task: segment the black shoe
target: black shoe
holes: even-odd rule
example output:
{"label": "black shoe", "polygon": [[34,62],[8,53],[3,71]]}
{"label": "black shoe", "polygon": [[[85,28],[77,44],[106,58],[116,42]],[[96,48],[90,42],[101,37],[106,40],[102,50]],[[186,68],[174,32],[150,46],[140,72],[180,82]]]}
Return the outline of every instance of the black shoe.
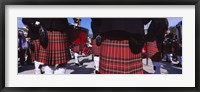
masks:
{"label": "black shoe", "polygon": [[180,67],[182,67],[182,64],[178,63],[179,64],[175,64],[175,66]]}
{"label": "black shoe", "polygon": [[76,66],[80,66],[80,64],[79,63],[75,63]]}
{"label": "black shoe", "polygon": [[83,62],[79,62],[80,65],[83,65]]}
{"label": "black shoe", "polygon": [[21,66],[25,66],[25,63],[20,63]]}
{"label": "black shoe", "polygon": [[75,63],[76,66],[80,66],[84,64],[81,62],[78,63]]}
{"label": "black shoe", "polygon": [[95,70],[94,73],[96,74],[100,74],[98,70]]}
{"label": "black shoe", "polygon": [[153,69],[156,70],[156,68],[157,67],[153,66]]}

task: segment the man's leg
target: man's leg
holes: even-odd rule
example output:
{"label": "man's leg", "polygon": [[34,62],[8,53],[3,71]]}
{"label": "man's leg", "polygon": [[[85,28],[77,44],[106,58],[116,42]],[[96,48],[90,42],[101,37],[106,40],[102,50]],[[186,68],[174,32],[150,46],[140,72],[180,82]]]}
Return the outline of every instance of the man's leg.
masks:
{"label": "man's leg", "polygon": [[160,67],[160,62],[157,62],[153,61],[153,65],[155,68],[155,74],[161,74]]}
{"label": "man's leg", "polygon": [[41,74],[41,70],[40,65],[43,65],[43,63],[39,62],[35,60],[34,59],[35,70],[35,74]]}
{"label": "man's leg", "polygon": [[80,66],[78,65],[82,65],[82,63],[80,63],[78,59],[79,55],[79,54],[75,52],[74,54],[75,60],[75,65]]}
{"label": "man's leg", "polygon": [[100,57],[94,56],[94,61],[95,69],[95,73],[97,73],[98,75],[99,71],[99,63]]}

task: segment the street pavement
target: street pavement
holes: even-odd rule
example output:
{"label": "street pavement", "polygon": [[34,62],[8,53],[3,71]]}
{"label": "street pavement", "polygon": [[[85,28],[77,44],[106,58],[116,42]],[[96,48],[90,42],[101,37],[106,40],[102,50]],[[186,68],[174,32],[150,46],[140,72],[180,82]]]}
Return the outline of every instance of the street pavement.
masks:
{"label": "street pavement", "polygon": [[[92,61],[92,55],[85,57],[81,57],[80,56],[79,61],[83,62],[83,65],[81,66],[76,66],[74,63],[74,59],[71,60],[67,63],[66,68],[66,74],[94,74],[94,61]],[[178,62],[167,63],[169,62],[162,61],[161,64],[161,74],[182,74],[182,67],[178,67],[173,64],[175,64]],[[153,65],[151,60],[149,59],[143,59],[143,69],[145,74],[154,74],[155,71],[153,69]],[[34,64],[31,65],[19,66],[18,67],[18,74],[34,74]]]}

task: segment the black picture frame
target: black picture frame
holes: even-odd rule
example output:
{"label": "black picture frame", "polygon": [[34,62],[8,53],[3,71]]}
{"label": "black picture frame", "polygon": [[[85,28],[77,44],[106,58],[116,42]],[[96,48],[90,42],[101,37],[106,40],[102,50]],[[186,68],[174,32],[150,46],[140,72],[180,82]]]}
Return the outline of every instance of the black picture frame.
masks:
{"label": "black picture frame", "polygon": [[[119,91],[117,92],[124,91],[128,92],[127,91],[131,92],[135,91],[146,92],[153,92],[158,91],[167,92],[171,91],[180,92],[198,92],[200,87],[199,80],[200,71],[199,58],[198,56],[200,51],[199,50],[199,44],[200,29],[199,25],[200,19],[200,0],[108,0],[59,0],[1,0],[0,3],[0,53],[0,90],[3,92],[23,92],[21,91],[28,92],[32,91],[37,92],[41,92],[45,91],[58,92],[63,91],[61,92],[72,91],[86,91],[84,92],[93,91],[101,92],[104,91]],[[14,87],[5,87],[5,56],[5,40],[6,42],[5,35],[5,6],[8,5],[195,5],[195,44],[196,42],[195,49],[195,87],[185,87],[187,88],[179,87],[152,87],[154,88],[146,87],[134,87],[128,88],[124,87],[106,88],[99,87],[97,88],[87,88],[89,87],[83,88],[73,88],[65,87],[67,88],[55,87],[33,87],[27,87],[29,88],[21,87],[20,88]]]}

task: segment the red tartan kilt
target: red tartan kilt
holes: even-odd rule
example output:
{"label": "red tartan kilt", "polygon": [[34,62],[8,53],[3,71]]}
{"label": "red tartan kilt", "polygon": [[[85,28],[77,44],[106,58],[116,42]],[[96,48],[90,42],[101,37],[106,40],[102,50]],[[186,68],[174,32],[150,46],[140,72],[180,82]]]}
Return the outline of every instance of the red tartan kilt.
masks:
{"label": "red tartan kilt", "polygon": [[154,42],[147,42],[147,54],[149,59],[150,57],[152,61],[161,61],[162,57],[161,59],[161,54],[158,49],[157,46],[157,45],[156,41],[152,41]]}
{"label": "red tartan kilt", "polygon": [[82,50],[82,46],[80,45],[74,45],[73,48],[73,52],[77,52],[77,53],[81,51]]}
{"label": "red tartan kilt", "polygon": [[141,53],[137,54],[133,54],[130,50],[128,42],[128,40],[116,40],[104,39],[100,47],[100,61],[99,72],[102,74],[143,74],[143,66],[142,62]]}
{"label": "red tartan kilt", "polygon": [[82,51],[85,55],[89,55],[90,49],[91,48],[87,47],[87,45],[85,45],[82,50]]}
{"label": "red tartan kilt", "polygon": [[66,34],[67,33],[63,33],[58,31],[47,31],[48,35],[48,45],[46,49],[45,49],[39,44],[39,40],[35,40],[35,49],[33,54],[32,55],[34,59],[45,64],[52,65],[60,64],[64,64],[68,62],[71,58],[70,57],[69,49],[68,51],[69,46],[67,41],[68,41]]}
{"label": "red tartan kilt", "polygon": [[100,46],[97,46],[96,44],[96,40],[94,38],[92,41],[92,50],[93,54],[99,56],[100,54]]}

